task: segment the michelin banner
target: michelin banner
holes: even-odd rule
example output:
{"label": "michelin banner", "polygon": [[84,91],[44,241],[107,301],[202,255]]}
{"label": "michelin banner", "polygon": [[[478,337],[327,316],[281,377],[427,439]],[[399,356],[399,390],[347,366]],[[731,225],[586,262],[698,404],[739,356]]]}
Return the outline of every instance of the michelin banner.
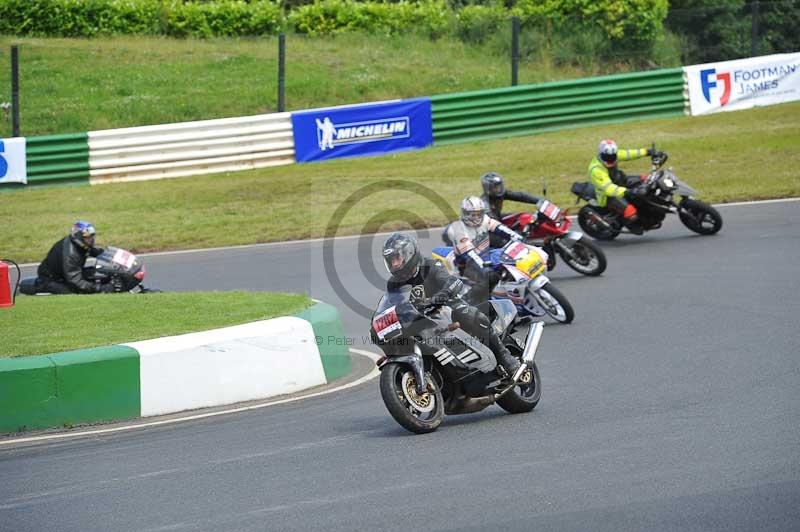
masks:
{"label": "michelin banner", "polygon": [[16,137],[18,138],[0,139],[0,184],[11,183],[20,183],[27,184],[26,153],[26,141],[24,137]]}
{"label": "michelin banner", "polygon": [[697,115],[736,110],[800,100],[800,53],[774,55],[684,67],[684,71],[688,82],[689,94],[692,115]]}
{"label": "michelin banner", "polygon": [[430,98],[420,98],[367,104],[317,109],[292,113],[292,121],[296,162],[320,161],[337,158],[385,154],[391,152],[425,148],[433,144],[431,108]]}

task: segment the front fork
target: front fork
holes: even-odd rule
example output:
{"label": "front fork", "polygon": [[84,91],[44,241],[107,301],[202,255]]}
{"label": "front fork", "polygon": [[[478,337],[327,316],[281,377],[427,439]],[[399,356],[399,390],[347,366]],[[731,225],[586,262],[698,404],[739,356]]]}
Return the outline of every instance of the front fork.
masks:
{"label": "front fork", "polygon": [[414,344],[414,354],[386,357],[382,357],[378,362],[378,368],[382,370],[384,366],[390,363],[404,363],[411,367],[415,377],[415,390],[419,396],[423,394],[427,391],[427,383],[425,375],[422,353],[418,345]]}
{"label": "front fork", "polygon": [[567,256],[574,260],[577,258],[573,249],[576,242],[583,237],[582,233],[570,231],[560,235],[548,237],[543,240],[543,249],[549,254],[547,267],[548,271],[554,269],[556,262],[555,256],[556,252],[564,257]]}

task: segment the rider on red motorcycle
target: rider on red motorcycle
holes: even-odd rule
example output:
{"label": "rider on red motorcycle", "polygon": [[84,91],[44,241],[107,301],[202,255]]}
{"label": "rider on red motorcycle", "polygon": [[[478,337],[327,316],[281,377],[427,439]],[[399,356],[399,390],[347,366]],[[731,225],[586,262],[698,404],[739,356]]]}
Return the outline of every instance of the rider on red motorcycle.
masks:
{"label": "rider on red motorcycle", "polygon": [[641,187],[627,188],[627,181],[625,173],[618,167],[617,163],[619,159],[626,161],[638,159],[647,156],[655,156],[663,159],[663,152],[654,153],[652,149],[643,148],[619,150],[614,140],[607,139],[600,142],[597,155],[590,161],[588,170],[591,183],[594,187],[597,201],[599,206],[603,207],[607,205],[610,209],[622,214],[626,226],[633,232],[639,234],[643,232],[638,220],[637,210],[635,206],[627,201],[645,192]]}
{"label": "rider on red motorcycle", "polygon": [[541,199],[524,192],[517,192],[506,189],[503,179],[503,176],[495,172],[490,172],[485,174],[481,178],[481,183],[484,193],[481,198],[488,207],[487,214],[492,218],[498,220],[502,219],[502,209],[504,200],[514,201],[532,204],[538,204]]}

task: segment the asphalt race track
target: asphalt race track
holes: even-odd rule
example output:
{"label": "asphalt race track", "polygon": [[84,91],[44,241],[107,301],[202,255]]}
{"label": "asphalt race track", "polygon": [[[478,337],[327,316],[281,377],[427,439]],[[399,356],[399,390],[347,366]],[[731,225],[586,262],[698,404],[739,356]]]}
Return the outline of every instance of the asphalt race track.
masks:
{"label": "asphalt race track", "polygon": [[[713,237],[694,236],[673,216],[662,230],[641,237],[625,236],[603,246],[610,260],[607,272],[600,278],[584,278],[561,264],[549,275],[577,309],[574,324],[546,326],[538,357],[543,381],[543,398],[534,413],[512,416],[495,406],[477,414],[449,417],[433,435],[412,436],[394,422],[383,406],[375,380],[343,392],[259,410],[121,433],[18,446],[0,446],[0,531],[378,531],[595,531],[650,530],[788,531],[800,529],[800,279],[800,201],[721,207],[725,226]],[[323,266],[322,242],[147,256],[150,284],[166,290],[300,290],[339,306],[354,347],[366,349],[367,320],[343,304]],[[357,265],[359,239],[336,239],[328,265],[358,305],[375,305],[383,271],[372,258],[384,237],[362,241],[365,275]],[[439,241],[436,231],[422,244],[426,250]]]}

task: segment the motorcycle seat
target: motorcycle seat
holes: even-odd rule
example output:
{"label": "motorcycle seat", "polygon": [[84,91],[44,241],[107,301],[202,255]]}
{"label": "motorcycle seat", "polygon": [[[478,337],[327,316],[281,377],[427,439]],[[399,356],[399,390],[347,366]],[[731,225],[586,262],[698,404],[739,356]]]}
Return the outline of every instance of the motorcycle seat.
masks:
{"label": "motorcycle seat", "polygon": [[571,188],[571,192],[577,196],[581,198],[586,200],[590,200],[595,198],[595,190],[592,184],[588,182],[574,182]]}

